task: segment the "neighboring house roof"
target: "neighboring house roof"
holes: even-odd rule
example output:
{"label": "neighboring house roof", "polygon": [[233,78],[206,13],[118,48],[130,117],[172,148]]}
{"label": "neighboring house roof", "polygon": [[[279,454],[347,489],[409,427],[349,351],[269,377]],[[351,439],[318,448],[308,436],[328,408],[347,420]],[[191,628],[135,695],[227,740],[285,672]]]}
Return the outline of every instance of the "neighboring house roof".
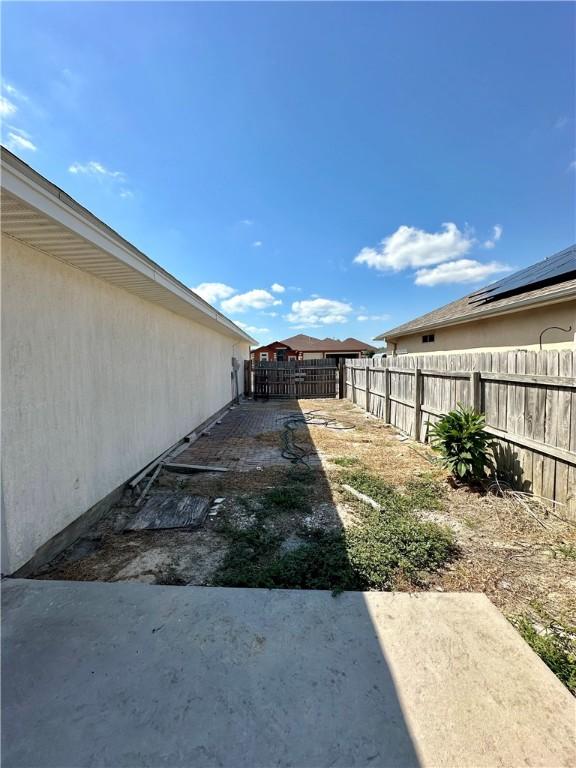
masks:
{"label": "neighboring house roof", "polygon": [[252,343],[257,342],[220,312],[131,244],[58,187],[42,176],[3,146],[1,150],[2,188],[2,232],[78,269],[82,270],[156,304],[235,338]]}
{"label": "neighboring house roof", "polygon": [[285,342],[275,341],[270,343],[260,346],[251,350],[251,354],[274,347],[281,347],[289,350],[290,351],[295,351],[288,345]]}
{"label": "neighboring house roof", "polygon": [[526,307],[558,302],[576,297],[576,244],[528,268],[517,272],[510,276],[403,324],[382,333],[374,338],[378,340],[395,338],[444,326],[454,325],[505,313],[517,311]]}
{"label": "neighboring house roof", "polygon": [[334,352],[350,352],[373,351],[376,348],[367,343],[354,338],[350,337],[342,341],[330,338],[320,339],[303,334],[299,334],[285,339],[281,342],[288,345],[294,349],[303,352],[327,351]]}

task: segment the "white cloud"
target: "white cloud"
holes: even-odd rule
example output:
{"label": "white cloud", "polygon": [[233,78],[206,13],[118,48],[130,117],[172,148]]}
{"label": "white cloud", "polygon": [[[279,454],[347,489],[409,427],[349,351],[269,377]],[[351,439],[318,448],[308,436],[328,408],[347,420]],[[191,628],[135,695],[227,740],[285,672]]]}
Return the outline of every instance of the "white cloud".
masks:
{"label": "white cloud", "polygon": [[[19,107],[14,102],[26,103],[29,102],[28,97],[11,84],[4,82],[2,82],[2,91],[10,97],[0,96],[0,116],[6,118],[11,116],[18,112]],[[18,129],[14,129],[17,133],[25,135],[23,131],[19,131]]]}
{"label": "white cloud", "polygon": [[560,116],[556,121],[554,127],[561,130],[562,129],[568,125],[569,121],[568,117],[564,116]]}
{"label": "white cloud", "polygon": [[574,161],[571,161],[568,167],[568,170],[576,170],[576,160],[572,160]]}
{"label": "white cloud", "polygon": [[388,314],[381,314],[379,315],[358,315],[357,320],[361,322],[369,321],[373,321],[388,320],[391,316]]}
{"label": "white cloud", "polygon": [[203,299],[212,304],[219,300],[225,299],[231,296],[235,293],[235,289],[223,283],[217,282],[204,282],[191,289],[203,298]]}
{"label": "white cloud", "polygon": [[262,328],[256,327],[235,319],[231,321],[245,331],[250,334],[269,334],[271,329],[266,328]]}
{"label": "white cloud", "polygon": [[493,249],[498,241],[499,241],[503,233],[503,227],[499,225],[495,225],[493,228],[493,234],[491,238],[486,240],[483,244],[483,247],[487,249]]}
{"label": "white cloud", "polygon": [[241,219],[239,223],[244,226],[250,227],[251,226],[255,223],[254,222],[252,219]]}
{"label": "white cloud", "polygon": [[496,262],[482,263],[478,261],[469,259],[463,259],[439,265],[433,268],[425,268],[417,271],[415,281],[416,285],[434,286],[439,284],[460,283],[474,283],[482,281],[494,274],[511,271],[512,267]]}
{"label": "white cloud", "polygon": [[[116,185],[124,185],[118,192],[119,196],[125,199],[133,197],[133,193],[126,185],[128,181],[127,176],[124,172],[116,170],[111,170],[98,161],[90,161],[84,164],[77,162],[70,165],[68,170],[71,174],[78,175],[82,175],[96,180],[102,183],[107,183]],[[116,186],[117,191],[119,186]]]}
{"label": "white cloud", "polygon": [[345,302],[318,297],[318,298],[293,302],[291,308],[292,311],[285,317],[287,321],[299,327],[310,327],[334,324],[347,322],[353,310],[352,306]]}
{"label": "white cloud", "polygon": [[266,312],[265,311],[260,314],[271,317],[276,317],[278,316],[278,312],[272,312],[274,311]]}
{"label": "white cloud", "polygon": [[279,305],[283,302],[274,297],[271,293],[263,289],[254,289],[245,293],[237,295],[222,301],[221,305],[224,310],[229,313],[242,313],[250,309],[260,310]]}
{"label": "white cloud", "polygon": [[68,171],[73,174],[81,174],[98,178],[110,178],[122,181],[126,181],[126,175],[120,171],[112,171],[108,169],[102,164],[96,161],[90,161],[85,164],[83,164],[76,162],[69,166]]}
{"label": "white cloud", "polygon": [[271,287],[271,291],[275,293],[284,293],[286,288],[282,285],[278,283],[273,283]]}
{"label": "white cloud", "polygon": [[59,72],[55,78],[48,83],[51,93],[51,99],[68,109],[79,108],[79,101],[85,89],[86,82],[83,76],[65,67]]}
{"label": "white cloud", "polygon": [[260,247],[263,245],[262,241],[258,240],[257,240],[252,243],[253,248],[254,247]]}
{"label": "white cloud", "polygon": [[17,107],[10,101],[6,98],[0,95],[0,115],[3,117],[8,117],[16,113]]}
{"label": "white cloud", "polygon": [[452,222],[442,224],[442,231],[433,233],[407,226],[401,226],[391,235],[385,238],[377,249],[369,248],[363,248],[353,261],[382,271],[387,270],[399,271],[406,268],[414,268],[441,263],[463,255],[469,251],[475,242],[469,230],[462,231]]}
{"label": "white cloud", "polygon": [[23,93],[13,85],[3,81],[2,87],[5,92],[11,97],[18,101],[25,102],[29,102],[29,98]]}
{"label": "white cloud", "polygon": [[31,140],[28,134],[21,130],[17,129],[13,129],[8,132],[6,143],[6,147],[13,152],[17,152],[18,150],[25,151],[36,151],[37,147]]}

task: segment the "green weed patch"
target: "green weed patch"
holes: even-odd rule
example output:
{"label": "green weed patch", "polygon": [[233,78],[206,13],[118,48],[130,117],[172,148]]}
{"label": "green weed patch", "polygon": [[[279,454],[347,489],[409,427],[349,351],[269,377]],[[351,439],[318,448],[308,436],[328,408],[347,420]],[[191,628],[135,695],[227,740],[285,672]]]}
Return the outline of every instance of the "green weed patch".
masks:
{"label": "green weed patch", "polygon": [[511,621],[523,638],[544,662],[572,693],[576,696],[576,627],[566,625],[562,622],[548,620],[542,629],[538,630],[527,616],[512,617]]}
{"label": "green weed patch", "polygon": [[341,456],[343,457],[336,457],[332,459],[332,463],[342,467],[348,467],[358,465],[361,461],[356,457]]}
{"label": "green weed patch", "polygon": [[248,530],[222,529],[230,548],[212,583],[223,586],[310,589],[328,589],[333,591],[371,589],[392,590],[398,577],[418,585],[426,575],[448,560],[455,552],[454,536],[447,528],[420,518],[416,510],[439,505],[439,490],[424,479],[407,484],[405,493],[400,493],[366,471],[345,474],[345,481],[360,491],[369,495],[383,506],[382,512],[362,505],[359,523],[345,530],[331,531],[305,528],[296,517],[293,531],[303,542],[287,552],[282,549],[282,537],[270,528],[270,512],[307,512],[310,508],[307,488],[300,485],[284,486],[265,492],[260,499],[254,524]]}

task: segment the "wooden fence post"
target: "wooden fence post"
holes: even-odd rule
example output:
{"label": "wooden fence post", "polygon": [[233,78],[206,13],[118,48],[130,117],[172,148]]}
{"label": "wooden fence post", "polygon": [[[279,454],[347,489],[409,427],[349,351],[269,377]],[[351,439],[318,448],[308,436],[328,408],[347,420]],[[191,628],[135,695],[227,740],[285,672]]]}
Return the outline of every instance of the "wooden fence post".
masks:
{"label": "wooden fence post", "polygon": [[391,405],[390,394],[390,370],[386,367],[385,372],[384,388],[385,400],[385,414],[384,412],[385,420],[384,418],[386,424],[390,424]]}
{"label": "wooden fence post", "polygon": [[470,374],[471,398],[471,402],[472,408],[476,411],[481,412],[481,386],[480,371],[472,371]]}
{"label": "wooden fence post", "polygon": [[365,370],[365,409],[369,414],[370,406],[370,373],[369,364],[367,363]]}
{"label": "wooden fence post", "polygon": [[414,391],[414,438],[418,441],[420,441],[420,437],[422,414],[421,408],[422,400],[422,372],[420,368],[415,368]]}
{"label": "wooden fence post", "polygon": [[345,399],[345,389],[346,367],[346,360],[341,358],[338,363],[338,393],[339,399]]}
{"label": "wooden fence post", "polygon": [[245,397],[250,397],[252,394],[252,362],[250,359],[244,361],[244,393]]}

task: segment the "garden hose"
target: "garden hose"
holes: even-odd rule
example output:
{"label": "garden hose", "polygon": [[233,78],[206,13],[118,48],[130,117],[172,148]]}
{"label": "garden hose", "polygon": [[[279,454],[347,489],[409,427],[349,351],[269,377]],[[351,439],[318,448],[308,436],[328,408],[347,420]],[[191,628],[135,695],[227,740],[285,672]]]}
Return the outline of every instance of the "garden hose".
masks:
{"label": "garden hose", "polygon": [[317,410],[303,413],[295,412],[278,419],[284,422],[281,440],[282,445],[281,452],[282,457],[295,465],[301,464],[311,471],[308,459],[315,451],[311,448],[305,447],[297,443],[295,434],[299,427],[306,425],[322,426],[329,429],[342,430],[354,429],[354,425],[345,423],[321,414]]}

